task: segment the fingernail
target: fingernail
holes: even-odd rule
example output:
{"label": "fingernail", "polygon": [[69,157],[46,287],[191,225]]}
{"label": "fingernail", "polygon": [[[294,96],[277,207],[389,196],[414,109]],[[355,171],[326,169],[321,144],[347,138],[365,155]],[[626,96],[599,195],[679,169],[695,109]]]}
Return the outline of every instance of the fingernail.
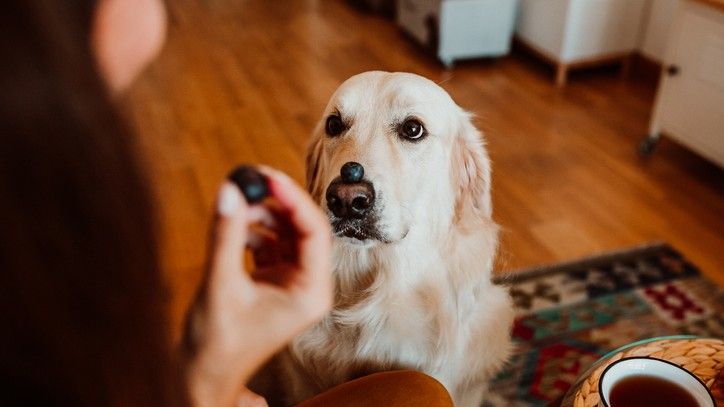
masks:
{"label": "fingernail", "polygon": [[240,192],[237,187],[227,182],[222,185],[219,191],[219,194],[217,202],[217,210],[220,215],[225,216],[230,216],[234,214],[238,208],[241,198]]}

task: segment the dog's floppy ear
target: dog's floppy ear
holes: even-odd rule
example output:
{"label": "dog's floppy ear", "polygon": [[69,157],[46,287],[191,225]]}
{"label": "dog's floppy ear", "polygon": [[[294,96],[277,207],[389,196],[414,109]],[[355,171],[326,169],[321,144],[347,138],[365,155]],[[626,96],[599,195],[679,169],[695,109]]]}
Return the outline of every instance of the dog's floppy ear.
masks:
{"label": "dog's floppy ear", "polygon": [[306,183],[307,189],[311,195],[315,200],[319,200],[323,191],[323,187],[319,178],[323,170],[322,156],[323,142],[323,137],[320,137],[316,131],[315,134],[307,147],[306,158]]}
{"label": "dog's floppy ear", "polygon": [[483,142],[481,133],[476,129],[472,123],[470,114],[461,111],[459,122],[452,153],[452,164],[453,184],[456,188],[455,223],[473,222],[477,219],[489,219],[492,214],[491,191],[491,172],[489,159]]}

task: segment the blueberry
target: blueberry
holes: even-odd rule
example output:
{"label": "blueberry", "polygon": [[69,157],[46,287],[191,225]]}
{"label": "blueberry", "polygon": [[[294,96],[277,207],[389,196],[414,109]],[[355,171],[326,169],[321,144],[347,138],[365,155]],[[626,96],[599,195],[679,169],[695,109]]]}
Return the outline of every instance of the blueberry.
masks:
{"label": "blueberry", "polygon": [[239,187],[248,203],[255,204],[260,202],[269,195],[269,191],[268,182],[265,176],[252,167],[245,165],[241,165],[236,168],[229,174],[228,179],[233,182]]}
{"label": "blueberry", "polygon": [[362,165],[356,162],[346,162],[342,167],[340,171],[341,178],[344,183],[356,183],[361,181],[364,176],[364,169]]}

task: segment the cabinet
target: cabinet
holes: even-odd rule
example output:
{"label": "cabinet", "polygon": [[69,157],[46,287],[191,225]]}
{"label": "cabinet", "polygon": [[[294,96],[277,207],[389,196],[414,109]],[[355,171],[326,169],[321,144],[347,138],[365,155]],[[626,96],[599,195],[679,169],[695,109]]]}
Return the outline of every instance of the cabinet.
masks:
{"label": "cabinet", "polygon": [[561,86],[565,85],[569,70],[582,67],[615,61],[621,61],[628,64],[628,57],[637,49],[642,23],[642,18],[646,10],[647,0],[521,0],[516,35],[519,42],[538,56],[556,67],[556,85]]}
{"label": "cabinet", "polygon": [[654,107],[650,128],[649,136],[640,147],[642,153],[650,153],[662,133],[673,138],[712,161],[724,167],[724,9],[713,6],[708,3],[689,0],[682,3],[678,11],[667,49],[662,76]]}
{"label": "cabinet", "polygon": [[497,57],[509,52],[515,18],[516,0],[399,0],[397,8],[397,21],[399,26],[418,42],[432,50],[443,64],[450,67],[456,59],[484,57]]}

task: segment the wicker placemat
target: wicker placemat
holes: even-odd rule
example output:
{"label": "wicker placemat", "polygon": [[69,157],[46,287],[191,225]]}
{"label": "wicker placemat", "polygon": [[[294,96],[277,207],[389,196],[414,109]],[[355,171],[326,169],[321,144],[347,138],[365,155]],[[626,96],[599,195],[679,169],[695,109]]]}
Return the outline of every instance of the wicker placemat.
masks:
{"label": "wicker placemat", "polygon": [[714,395],[718,406],[724,406],[724,340],[692,338],[694,339],[667,339],[657,340],[630,347],[614,354],[594,365],[594,369],[570,391],[576,392],[572,403],[574,407],[590,407],[599,405],[600,397],[598,391],[598,383],[600,376],[607,366],[623,357],[646,356],[666,360],[676,364],[693,373],[702,380]]}

